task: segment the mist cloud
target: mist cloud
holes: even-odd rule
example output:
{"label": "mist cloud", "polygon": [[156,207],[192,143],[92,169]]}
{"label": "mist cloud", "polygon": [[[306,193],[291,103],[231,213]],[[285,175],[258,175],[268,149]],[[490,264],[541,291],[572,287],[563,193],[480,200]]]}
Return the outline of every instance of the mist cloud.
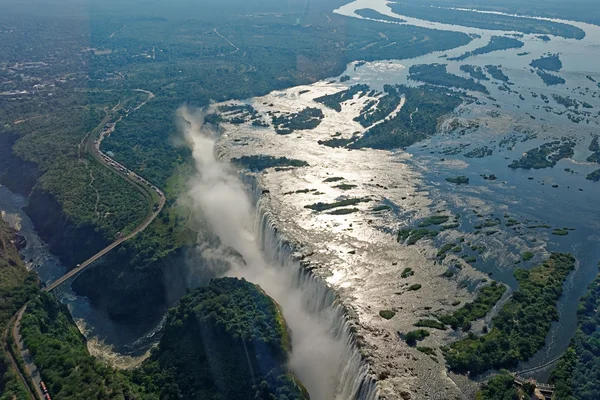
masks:
{"label": "mist cloud", "polygon": [[[197,173],[190,181],[186,200],[196,215],[201,215],[208,227],[221,240],[221,250],[211,250],[210,257],[224,258],[231,267],[225,274],[229,276],[243,278],[258,285],[281,306],[285,318],[292,332],[292,342],[293,350],[290,361],[290,367],[307,388],[313,400],[330,400],[335,398],[337,382],[340,375],[342,359],[345,348],[344,343],[334,337],[332,316],[328,318],[327,313],[311,314],[304,305],[311,294],[301,292],[296,283],[296,271],[291,268],[271,265],[266,262],[255,240],[254,224],[255,210],[244,186],[230,164],[217,159],[215,155],[216,132],[204,124],[202,114],[183,107],[177,114],[185,122],[180,125],[186,142],[192,151],[196,165]],[[222,250],[226,248],[234,249],[242,258]]]}

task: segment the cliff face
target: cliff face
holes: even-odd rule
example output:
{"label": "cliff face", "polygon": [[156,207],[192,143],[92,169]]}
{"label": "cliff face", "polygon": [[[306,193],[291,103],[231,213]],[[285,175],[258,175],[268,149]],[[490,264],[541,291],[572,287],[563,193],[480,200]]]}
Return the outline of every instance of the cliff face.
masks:
{"label": "cliff face", "polygon": [[18,134],[5,133],[0,135],[0,184],[6,186],[13,192],[28,196],[33,187],[41,175],[41,173],[34,163],[26,161],[13,154],[12,149],[15,143],[19,138]]}
{"label": "cliff face", "polygon": [[75,225],[63,212],[60,205],[52,195],[35,186],[29,197],[29,205],[23,209],[31,219],[39,235],[49,246],[49,251],[58,256],[68,269],[73,269],[75,266],[107,246],[110,242],[92,225]]}
{"label": "cliff face", "polygon": [[119,249],[110,253],[101,260],[98,265],[88,270],[76,278],[72,285],[73,290],[79,295],[88,297],[95,307],[102,309],[114,320],[125,324],[148,325],[156,324],[163,316],[167,308],[174,305],[186,292],[186,283],[184,277],[178,278],[180,270],[179,266],[183,265],[185,249],[180,249],[163,258],[146,265],[133,265],[131,259],[128,255],[131,245],[125,242]]}
{"label": "cliff face", "polygon": [[108,245],[102,234],[93,226],[76,226],[63,212],[60,205],[52,195],[44,191],[36,183],[42,174],[35,164],[24,160],[13,153],[12,148],[20,136],[14,134],[0,134],[0,184],[4,185],[12,191],[29,197],[29,204],[24,210],[31,219],[40,237],[49,244],[49,250],[60,258],[67,268],[71,269],[81,262]]}

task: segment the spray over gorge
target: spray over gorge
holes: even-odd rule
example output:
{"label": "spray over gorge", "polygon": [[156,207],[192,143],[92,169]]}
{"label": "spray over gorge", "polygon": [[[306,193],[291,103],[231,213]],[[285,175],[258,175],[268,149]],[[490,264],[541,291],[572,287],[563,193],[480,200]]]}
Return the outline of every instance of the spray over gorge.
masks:
{"label": "spray over gorge", "polygon": [[192,149],[198,173],[190,182],[189,204],[197,214],[201,215],[215,235],[220,239],[222,249],[234,249],[243,259],[231,255],[232,251],[211,252],[211,258],[218,252],[231,266],[226,275],[245,279],[258,285],[281,306],[284,317],[292,333],[292,351],[290,366],[308,390],[312,398],[317,400],[333,399],[374,398],[376,394],[373,383],[368,378],[350,333],[350,329],[341,307],[336,304],[334,296],[324,284],[303,271],[298,263],[292,260],[292,250],[283,244],[276,231],[270,225],[267,214],[261,212],[260,200],[256,211],[247,189],[229,164],[217,159],[215,154],[216,132],[203,124],[203,116],[183,107],[178,113],[186,122],[181,125],[186,140]]}

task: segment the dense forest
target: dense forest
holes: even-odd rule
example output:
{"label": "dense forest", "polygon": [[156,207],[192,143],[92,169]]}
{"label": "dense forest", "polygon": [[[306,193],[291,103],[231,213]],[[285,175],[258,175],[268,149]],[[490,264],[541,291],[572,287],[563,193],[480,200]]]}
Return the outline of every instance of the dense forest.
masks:
{"label": "dense forest", "polygon": [[551,381],[556,387],[556,398],[563,400],[591,400],[600,398],[600,315],[597,311],[600,307],[600,277],[598,277],[589,285],[587,294],[581,299],[577,315],[577,330],[570,346],[552,374]]}
{"label": "dense forest", "polygon": [[515,366],[518,362],[527,360],[544,345],[552,322],[558,320],[557,301],[561,298],[563,285],[566,278],[575,267],[575,259],[571,254],[553,253],[547,261],[529,270],[518,268],[513,272],[519,284],[519,289],[513,293],[512,297],[492,320],[492,327],[489,332],[480,336],[469,333],[468,337],[458,341],[444,349],[447,363],[452,370],[477,374],[490,369],[507,368]]}
{"label": "dense forest", "polygon": [[244,400],[249,399],[272,400],[308,400],[307,392],[288,370],[286,364],[290,348],[290,336],[277,305],[259,287],[242,280],[226,278],[214,281],[206,287],[191,291],[181,299],[179,305],[168,312],[163,335],[159,344],[142,366],[132,371],[119,371],[107,366],[90,355],[83,337],[71,319],[69,311],[50,294],[43,293],[29,305],[22,321],[22,335],[53,397],[59,399],[161,399]]}

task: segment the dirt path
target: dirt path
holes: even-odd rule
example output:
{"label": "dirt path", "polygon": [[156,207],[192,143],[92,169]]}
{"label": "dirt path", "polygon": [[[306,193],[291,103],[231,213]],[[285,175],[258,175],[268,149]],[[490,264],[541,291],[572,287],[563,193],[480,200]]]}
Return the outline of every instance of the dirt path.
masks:
{"label": "dirt path", "polygon": [[231,46],[235,48],[235,50],[229,53],[225,54],[226,55],[232,55],[240,51],[240,49],[236,46],[227,38],[218,32],[216,28],[215,27],[214,32],[223,39],[227,41]]}

